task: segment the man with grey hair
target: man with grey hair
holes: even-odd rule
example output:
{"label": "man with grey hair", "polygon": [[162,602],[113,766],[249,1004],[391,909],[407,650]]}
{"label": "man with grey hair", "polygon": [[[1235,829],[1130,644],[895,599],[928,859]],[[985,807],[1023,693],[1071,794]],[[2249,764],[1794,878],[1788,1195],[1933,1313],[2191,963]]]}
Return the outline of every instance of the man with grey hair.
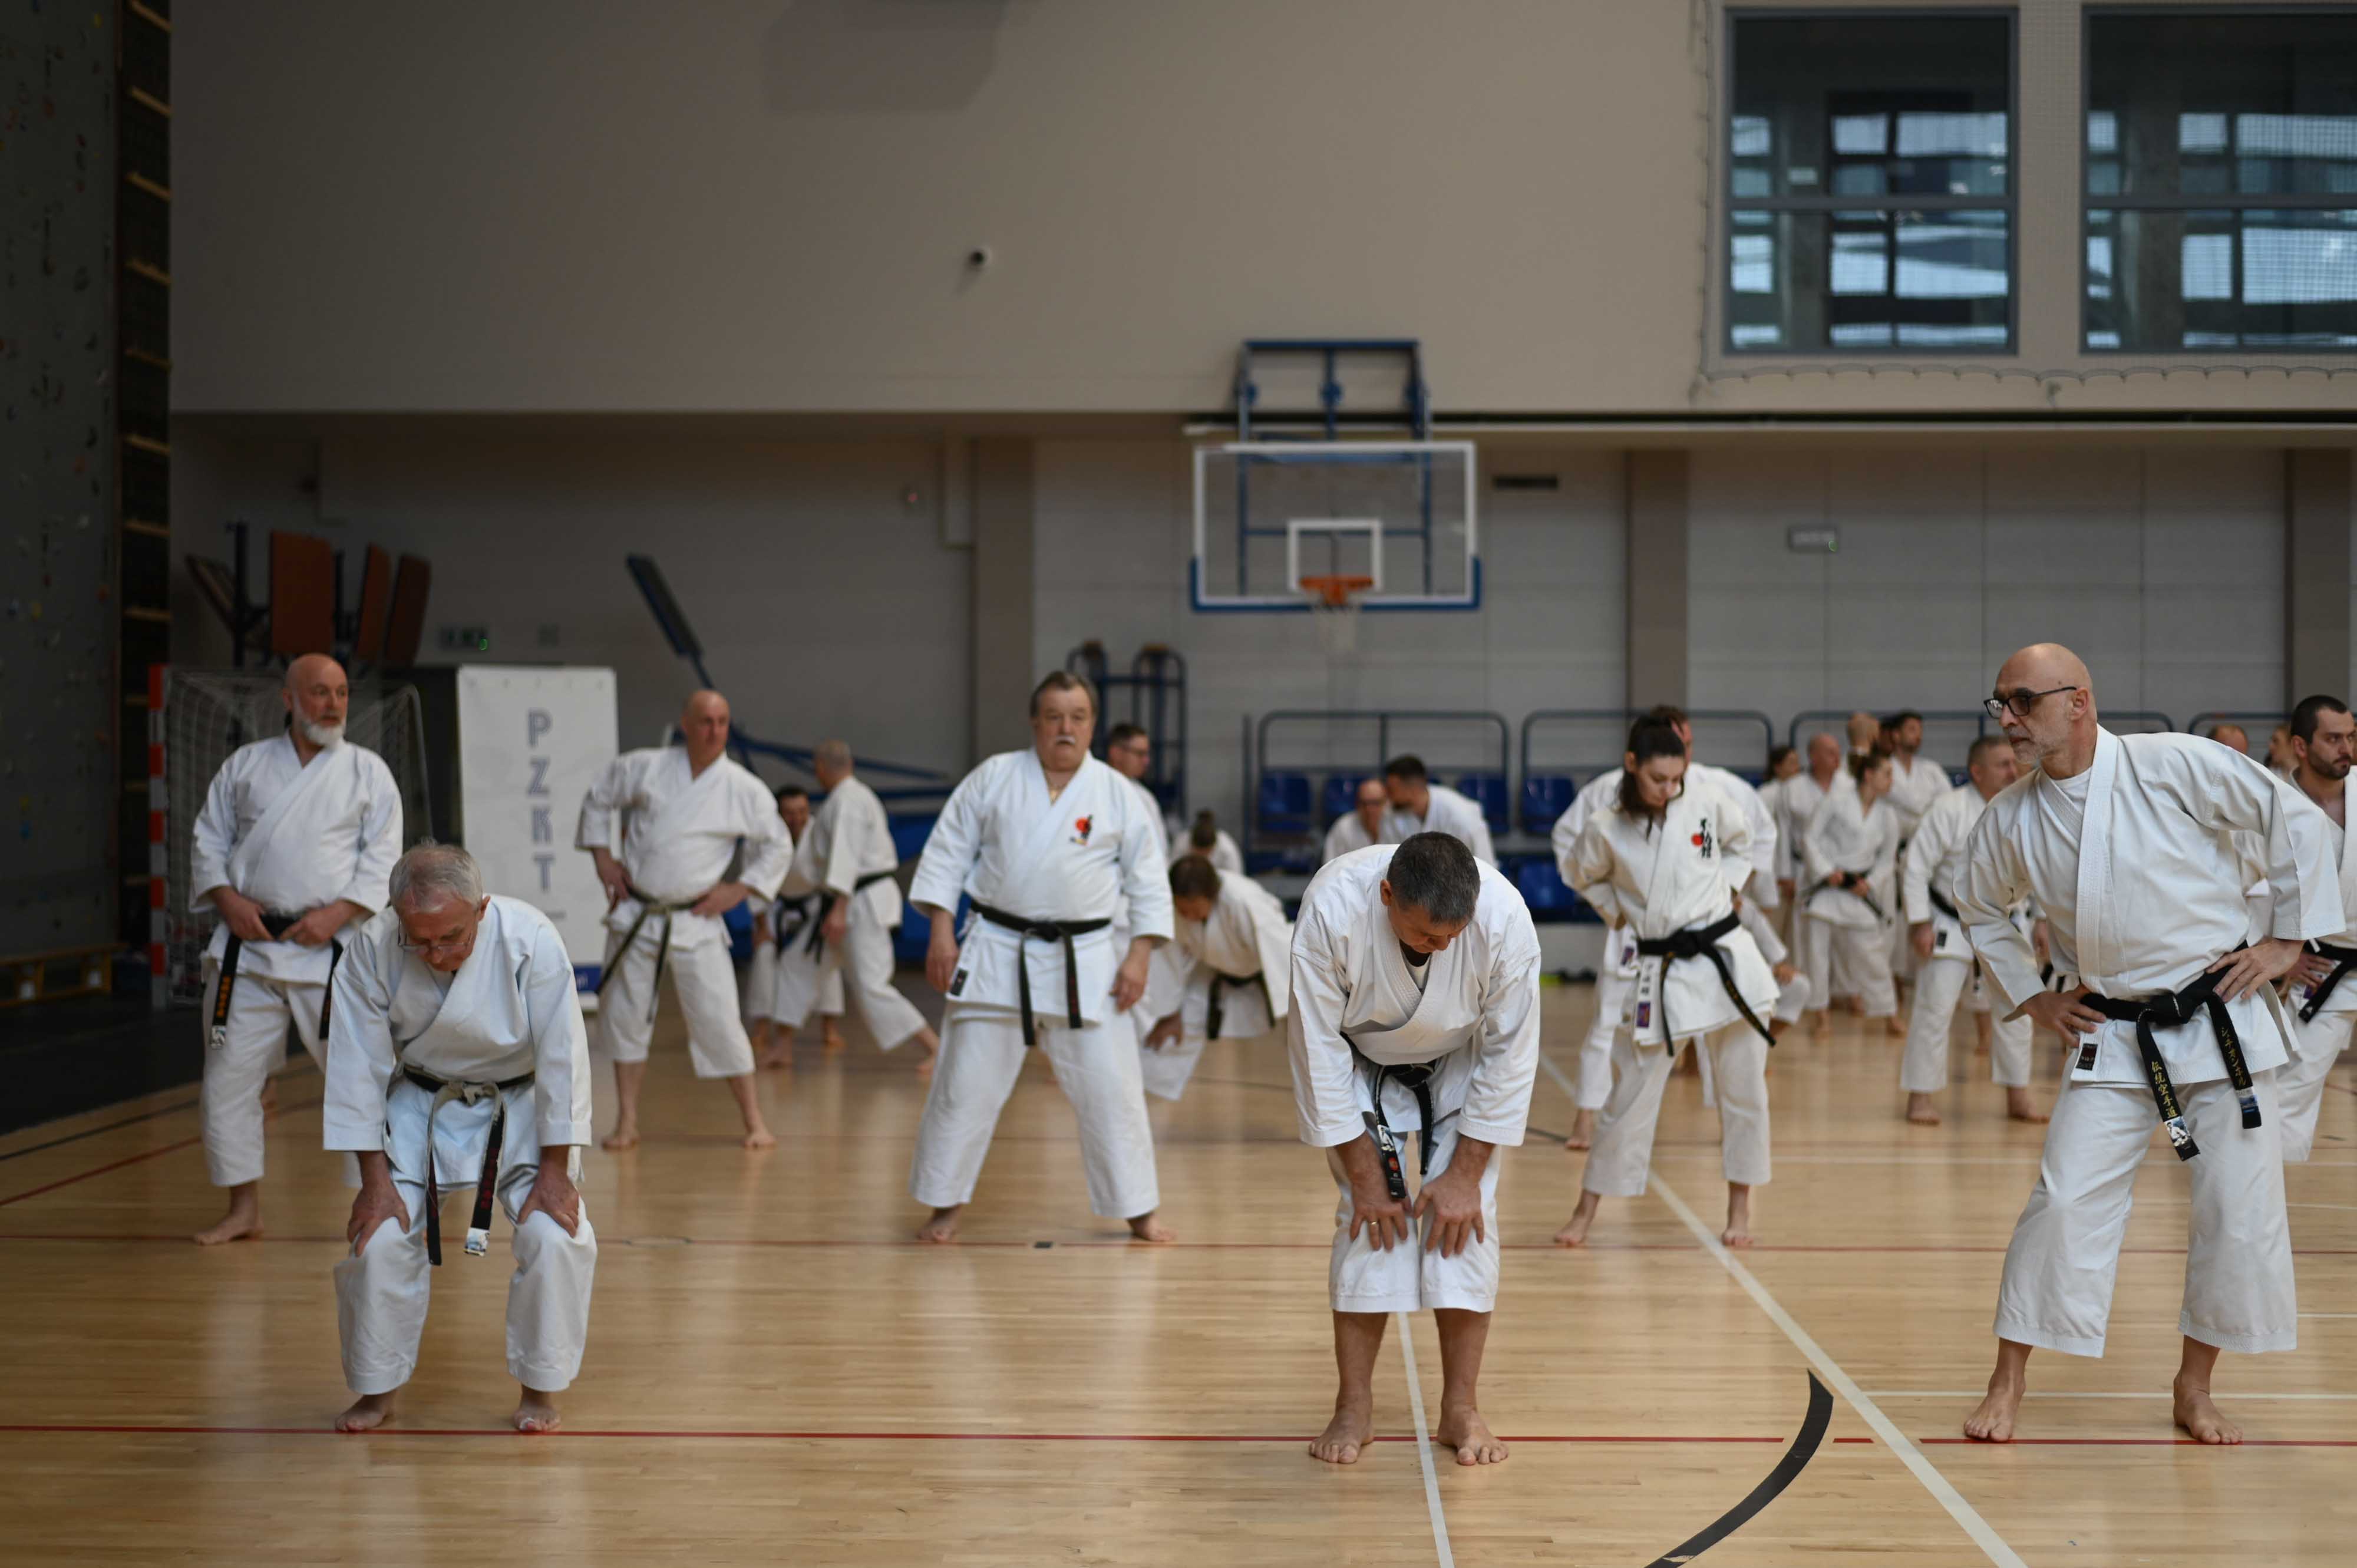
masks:
{"label": "man with grey hair", "polygon": [[336,1422],[339,1431],[371,1431],[389,1419],[393,1394],[412,1375],[427,1309],[429,1269],[442,1263],[441,1200],[457,1187],[475,1189],[464,1251],[484,1254],[495,1194],[510,1219],[514,1262],[506,1312],[508,1368],[522,1389],[512,1423],[526,1434],[557,1429],[554,1395],[574,1380],[582,1358],[597,1244],[576,1185],[579,1149],[592,1134],[587,1035],[566,947],[548,918],[523,900],[484,894],[478,866],[462,848],[427,843],[404,854],[391,875],[391,905],[360,929],[333,989],[336,1049],[329,1058],[324,1119],[326,1148],[356,1151],[363,1177],[347,1228],[351,1251],[334,1270],[345,1377],[357,1400]]}
{"label": "man with grey hair", "polygon": [[[1305,892],[1291,946],[1287,1038],[1301,1137],[1323,1151],[1340,1194],[1329,1269],[1339,1386],[1333,1419],[1308,1451],[1327,1463],[1353,1464],[1372,1436],[1372,1371],[1389,1313],[1433,1310],[1445,1374],[1441,1417],[1434,1434],[1464,1465],[1496,1463],[1507,1455],[1477,1411],[1477,1382],[1500,1273],[1495,1149],[1522,1144],[1539,1058],[1539,947],[1529,911],[1512,884],[1452,834],[1432,832],[1353,852],[1322,866]],[[1411,1199],[1400,1133],[1415,1130],[1418,1189]]]}
{"label": "man with grey hair", "polygon": [[262,1233],[257,1187],[264,1170],[263,1088],[283,1058],[288,1024],[314,1058],[324,1058],[328,990],[346,926],[383,908],[388,875],[400,850],[404,817],[399,788],[381,757],[344,739],[350,687],[341,665],[323,655],[306,655],[288,665],[281,695],[289,718],[285,732],[233,751],[214,778],[192,832],[192,908],[221,914],[208,944],[203,1023],[207,1036],[199,1104],[204,1147],[212,1183],[231,1189],[228,1213],[194,1240],[207,1246]]}

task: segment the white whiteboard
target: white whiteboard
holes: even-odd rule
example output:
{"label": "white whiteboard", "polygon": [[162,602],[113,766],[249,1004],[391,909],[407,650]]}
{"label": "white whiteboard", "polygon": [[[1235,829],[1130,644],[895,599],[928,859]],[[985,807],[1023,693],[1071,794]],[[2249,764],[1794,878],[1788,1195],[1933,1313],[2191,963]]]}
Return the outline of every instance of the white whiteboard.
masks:
{"label": "white whiteboard", "polygon": [[589,855],[572,847],[580,805],[596,775],[619,754],[616,676],[610,669],[541,668],[468,664],[457,671],[458,788],[467,848],[481,866],[490,891],[522,898],[546,912],[563,937],[578,975],[592,976],[603,957],[606,899]]}

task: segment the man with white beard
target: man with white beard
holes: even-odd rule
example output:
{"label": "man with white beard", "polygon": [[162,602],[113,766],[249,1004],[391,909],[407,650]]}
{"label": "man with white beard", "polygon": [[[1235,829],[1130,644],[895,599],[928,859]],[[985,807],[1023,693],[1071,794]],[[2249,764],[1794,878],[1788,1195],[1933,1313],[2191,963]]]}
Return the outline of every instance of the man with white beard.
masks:
{"label": "man with white beard", "polygon": [[1255,1039],[1283,1021],[1289,1006],[1288,952],[1293,930],[1278,898],[1248,877],[1219,869],[1200,856],[1186,856],[1172,865],[1169,874],[1175,923],[1173,941],[1156,955],[1174,954],[1177,980],[1170,1011],[1153,1024],[1142,1040],[1145,1090],[1159,1099],[1178,1100],[1208,1041],[1223,1038]]}
{"label": "man with white beard", "polygon": [[[1958,1003],[1972,982],[1977,961],[1953,899],[1972,831],[1991,800],[2018,776],[2010,744],[2002,736],[1983,736],[1969,749],[1969,784],[1950,791],[1925,812],[1916,831],[1911,856],[1901,873],[1902,907],[1919,971],[1901,1069],[1901,1087],[1908,1093],[1907,1121],[1934,1126],[1941,1121],[1934,1099],[1947,1088],[1949,1036]],[[2040,1124],[2049,1120],[2034,1109],[2029,1089],[2033,1030],[2027,1016],[2014,1015],[1993,1023],[1992,1079],[2006,1089],[2008,1118]]]}
{"label": "man with white beard", "polygon": [[[2330,939],[2348,924],[2324,816],[2298,791],[2247,758],[2191,736],[2114,734],[2100,727],[2091,675],[2070,650],[2046,643],[2018,651],[2000,671],[1988,705],[2029,774],[1994,800],[1974,829],[1954,901],[2007,1009],[2078,1040],[2046,1141],[2039,1178],[2007,1250],[1995,1326],[2000,1348],[1985,1399],[1964,1424],[1967,1438],[2004,1443],[2013,1436],[2032,1348],[2100,1357],[2136,1176],[2149,1147],[2156,1110],[2190,1178],[2189,1235],[2173,1414],[2200,1444],[2236,1444],[2242,1435],[2211,1398],[2218,1353],[2290,1350],[2297,1342],[2297,1311],[2275,1087],[2290,1029],[2269,983],[2294,967],[2305,939]],[[2046,916],[2055,967],[2083,983],[2065,992],[2047,989],[2030,942],[2011,918],[2025,896]],[[2253,834],[2265,862],[2271,929],[2254,940],[2235,833]]]}
{"label": "man with white beard", "polygon": [[356,1152],[363,1177],[347,1227],[350,1253],[334,1268],[344,1371],[356,1401],[336,1422],[339,1432],[370,1431],[390,1419],[394,1394],[413,1374],[428,1306],[430,1269],[441,1263],[441,1207],[453,1189],[473,1188],[466,1254],[485,1254],[495,1197],[507,1213],[516,1266],[508,1284],[507,1368],[522,1388],[512,1424],[525,1434],[559,1428],[554,1399],[579,1372],[597,1259],[597,1240],[577,1193],[578,1150],[591,1136],[590,1074],[585,1029],[567,948],[548,918],[522,899],[486,896],[475,861],[457,846],[421,843],[393,868],[389,907],[361,928],[334,987],[336,1048],[329,1060],[323,1122],[326,1148]]}
{"label": "man with white beard", "polygon": [[726,1079],[742,1118],[747,1149],[775,1144],[759,1107],[752,1049],[739,1014],[734,967],[722,916],[749,897],[772,897],[783,881],[791,851],[769,789],[725,753],[730,733],[730,705],[716,691],[692,693],[680,717],[683,745],[626,752],[603,771],[584,798],[575,847],[590,853],[609,900],[608,940],[600,989],[600,1044],[615,1067],[618,1122],[602,1144],[610,1151],[636,1147],[640,1135],[637,1112],[662,978],[672,975],[686,1022],[691,1059],[697,1078]]}
{"label": "man with white beard", "polygon": [[1386,763],[1383,780],[1390,805],[1384,822],[1380,842],[1397,843],[1421,832],[1442,832],[1465,843],[1477,860],[1494,867],[1496,856],[1485,814],[1480,804],[1456,789],[1431,781],[1420,757],[1404,755]]}
{"label": "man with white beard", "polygon": [[287,1024],[325,1070],[328,988],[348,925],[383,908],[388,878],[402,846],[403,815],[399,788],[381,757],[343,738],[350,691],[344,669],[325,655],[306,655],[289,664],[281,694],[290,719],[285,733],[238,748],[216,774],[192,831],[192,908],[217,908],[221,918],[206,949],[209,981],[203,1013],[208,1037],[199,1101],[205,1155],[212,1183],[231,1189],[228,1213],[193,1239],[207,1246],[263,1233],[257,1189],[264,1166],[263,1086],[283,1057]]}
{"label": "man with white beard", "polygon": [[[1478,1411],[1477,1382],[1500,1276],[1496,1150],[1522,1144],[1538,1062],[1540,952],[1530,914],[1512,885],[1451,835],[1425,832],[1402,843],[1359,850],[1321,868],[1305,892],[1292,946],[1288,1040],[1300,1134],[1323,1152],[1340,1195],[1329,1266],[1339,1388],[1333,1418],[1309,1451],[1326,1463],[1354,1464],[1372,1436],[1372,1372],[1389,1314],[1431,1309],[1441,1346],[1444,1392],[1434,1438],[1465,1466],[1498,1463],[1508,1455]],[[1401,1133],[1416,1129],[1418,1187],[1411,1198]]]}
{"label": "man with white beard", "polygon": [[2276,1073],[2285,1160],[2304,1164],[2312,1150],[2325,1080],[2349,1042],[2357,1010],[2357,857],[2348,853],[2346,782],[2357,740],[2357,719],[2341,700],[2319,694],[2301,701],[2290,720],[2293,784],[2328,818],[2340,875],[2340,899],[2349,920],[2340,936],[2310,942],[2293,972],[2288,1002],[2296,1013],[2291,1062]]}
{"label": "man with white beard", "polygon": [[1336,819],[1325,835],[1320,865],[1382,841],[1384,816],[1389,808],[1389,799],[1383,778],[1372,777],[1361,779],[1356,787],[1353,811]]}
{"label": "man with white beard", "polygon": [[[926,845],[909,897],[932,921],[927,978],[947,998],[941,1057],[919,1127],[909,1190],[931,1211],[918,1238],[936,1244],[952,1241],[977,1182],[999,1116],[1035,1044],[1045,1050],[1075,1112],[1092,1213],[1125,1219],[1136,1239],[1157,1243],[1173,1239],[1157,1219],[1158,1187],[1132,1011],[1145,993],[1153,950],[1173,932],[1167,868],[1157,855],[1157,818],[1127,779],[1089,755],[1096,696],[1084,679],[1056,671],[1034,690],[1030,705],[1031,747],[986,758],[952,791]],[[1114,952],[1109,934],[1117,908],[1125,898],[1131,934],[1126,951]],[[974,913],[961,941],[953,918],[961,894],[971,895]]]}

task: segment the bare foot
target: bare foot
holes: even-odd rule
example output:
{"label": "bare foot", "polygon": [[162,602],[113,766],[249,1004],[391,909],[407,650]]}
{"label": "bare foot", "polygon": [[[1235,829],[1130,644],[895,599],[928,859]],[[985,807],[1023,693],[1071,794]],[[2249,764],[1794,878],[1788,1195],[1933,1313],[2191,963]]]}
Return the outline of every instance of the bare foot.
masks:
{"label": "bare foot", "polygon": [[1963,1424],[1964,1435],[1977,1442],[2009,1443],[2013,1437],[2020,1402],[2026,1391],[2026,1383],[2018,1380],[2007,1380],[2000,1373],[1992,1376],[1985,1398]]}
{"label": "bare foot", "polygon": [[530,1434],[552,1433],[560,1429],[562,1423],[553,1394],[522,1387],[519,1403],[512,1416],[512,1423],[518,1432]]}
{"label": "bare foot", "polygon": [[1555,1244],[1566,1248],[1577,1248],[1584,1245],[1598,1206],[1598,1195],[1583,1191],[1576,1207],[1574,1214],[1554,1238]]}
{"label": "bare foot", "polygon": [[2035,1109],[2029,1090],[2025,1087],[2008,1087],[2007,1091],[2007,1112],[2008,1119],[2036,1124],[2046,1124],[2050,1119],[2048,1114]]}
{"label": "bare foot", "polygon": [[936,1208],[916,1234],[918,1240],[936,1244],[946,1244],[954,1241],[958,1230],[962,1206]]}
{"label": "bare foot", "polygon": [[1889,1037],[1904,1039],[1909,1032],[1909,1026],[1906,1021],[1894,1015],[1886,1018],[1884,1022],[1884,1034]]}
{"label": "bare foot", "polygon": [[759,1059],[759,1067],[765,1070],[791,1069],[792,1063],[791,1046],[775,1046],[764,1051]]}
{"label": "bare foot", "polygon": [[1910,1123],[1933,1126],[1940,1125],[1941,1118],[1934,1105],[1934,1097],[1931,1094],[1910,1091],[1904,1118]]}
{"label": "bare foot", "polygon": [[600,1147],[608,1151],[625,1151],[637,1147],[640,1138],[634,1122],[620,1124],[610,1133],[601,1140]]}
{"label": "bare foot", "polygon": [[1749,1187],[1730,1187],[1727,1225],[1719,1236],[1723,1245],[1736,1249],[1749,1248],[1754,1242],[1750,1226],[1750,1195]]}
{"label": "bare foot", "polygon": [[1478,1412],[1469,1409],[1455,1412],[1444,1412],[1440,1423],[1432,1434],[1436,1443],[1453,1449],[1459,1466],[1489,1465],[1503,1462],[1508,1456],[1507,1447],[1493,1435]]}
{"label": "bare foot", "polygon": [[764,1124],[757,1122],[748,1127],[742,1141],[742,1146],[749,1150],[769,1148],[776,1145],[778,1139]]}
{"label": "bare foot", "polygon": [[1853,995],[1846,998],[1847,1009],[1853,1016],[1863,1017],[1865,1014],[1865,1002],[1862,996]]}
{"label": "bare foot", "polygon": [[1127,1221],[1134,1238],[1146,1242],[1159,1244],[1168,1243],[1176,1240],[1175,1232],[1160,1222],[1153,1211],[1132,1219]]}
{"label": "bare foot", "polygon": [[1577,1112],[1573,1128],[1565,1144],[1566,1151],[1583,1151],[1590,1148],[1597,1114],[1593,1110],[1581,1109]]}
{"label": "bare foot", "polygon": [[1829,1029],[1829,1014],[1824,1008],[1804,1013],[1804,1019],[1813,1036],[1823,1039]]}
{"label": "bare foot", "polygon": [[1310,1455],[1324,1462],[1340,1465],[1354,1464],[1372,1437],[1371,1414],[1366,1410],[1339,1408],[1327,1427],[1308,1446]]}
{"label": "bare foot", "polygon": [[390,1393],[361,1396],[336,1419],[335,1430],[344,1433],[356,1433],[371,1431],[385,1423],[392,1416],[393,1394]]}
{"label": "bare foot", "polygon": [[1771,1043],[1779,1041],[1792,1026],[1793,1020],[1771,1017],[1769,1026],[1769,1036]]}
{"label": "bare foot", "polygon": [[847,1041],[831,1017],[823,1015],[822,1043],[823,1051],[829,1054],[840,1052],[847,1048]]}
{"label": "bare foot", "polygon": [[2243,1429],[2224,1418],[2215,1405],[2207,1388],[2190,1384],[2181,1377],[2172,1382],[2174,1423],[2201,1444],[2233,1445],[2243,1442]]}
{"label": "bare foot", "polygon": [[259,1212],[258,1198],[249,1187],[233,1195],[230,1209],[224,1217],[213,1226],[194,1235],[191,1239],[199,1246],[213,1246],[245,1238],[259,1238],[264,1233]]}
{"label": "bare foot", "polygon": [[260,1102],[264,1111],[269,1112],[276,1108],[278,1101],[275,1079],[273,1078],[264,1079],[261,1093]]}

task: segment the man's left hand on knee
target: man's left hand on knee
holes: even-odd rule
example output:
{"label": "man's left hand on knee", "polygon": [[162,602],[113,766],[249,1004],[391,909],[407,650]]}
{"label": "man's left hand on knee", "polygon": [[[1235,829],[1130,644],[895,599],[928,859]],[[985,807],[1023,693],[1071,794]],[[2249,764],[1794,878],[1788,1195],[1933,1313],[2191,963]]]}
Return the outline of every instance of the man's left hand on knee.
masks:
{"label": "man's left hand on knee", "polygon": [[580,1218],[580,1196],[569,1175],[569,1147],[543,1146],[542,1162],[533,1187],[518,1211],[516,1223],[519,1229],[534,1211],[544,1212],[570,1236],[578,1236]]}

